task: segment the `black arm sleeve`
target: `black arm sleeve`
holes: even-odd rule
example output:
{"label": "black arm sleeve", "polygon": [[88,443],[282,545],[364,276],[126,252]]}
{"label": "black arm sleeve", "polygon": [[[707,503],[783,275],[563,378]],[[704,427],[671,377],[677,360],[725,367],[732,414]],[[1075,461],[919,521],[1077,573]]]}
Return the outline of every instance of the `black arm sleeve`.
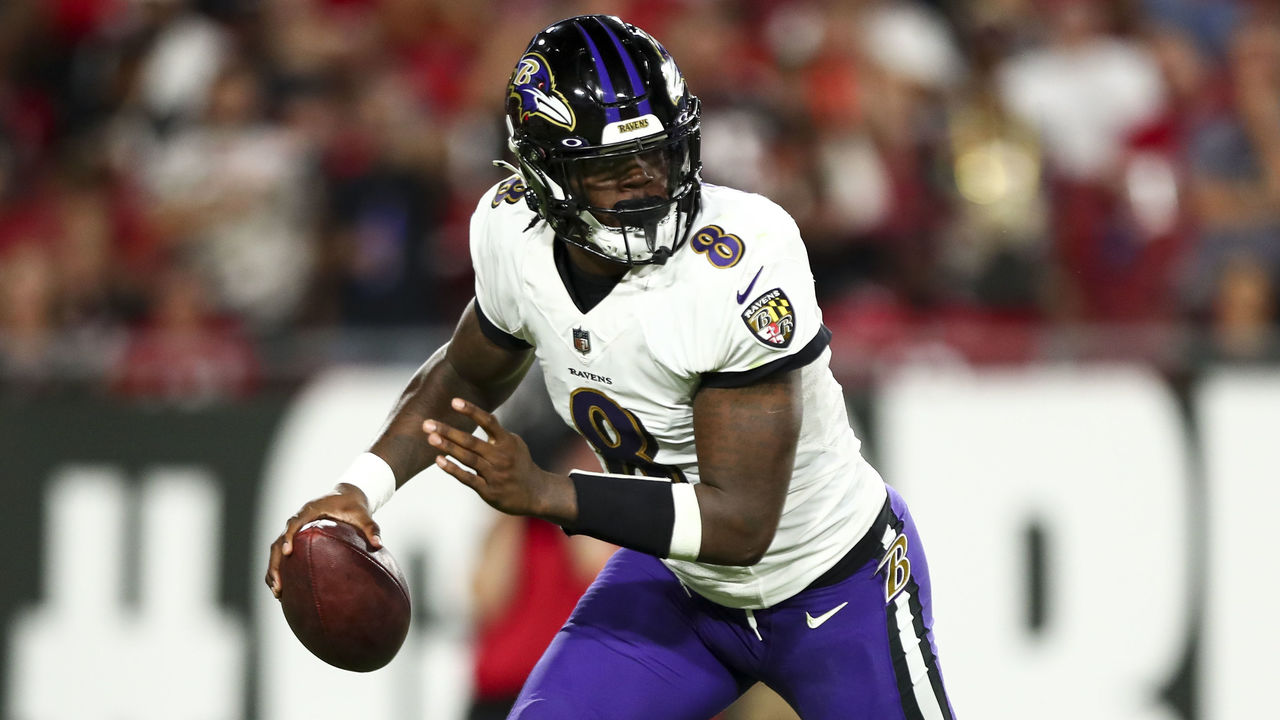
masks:
{"label": "black arm sleeve", "polygon": [[659,557],[667,557],[670,551],[675,515],[671,481],[634,476],[623,476],[574,470],[569,473],[577,493],[578,515],[577,521],[563,528],[568,535],[583,534],[618,545]]}

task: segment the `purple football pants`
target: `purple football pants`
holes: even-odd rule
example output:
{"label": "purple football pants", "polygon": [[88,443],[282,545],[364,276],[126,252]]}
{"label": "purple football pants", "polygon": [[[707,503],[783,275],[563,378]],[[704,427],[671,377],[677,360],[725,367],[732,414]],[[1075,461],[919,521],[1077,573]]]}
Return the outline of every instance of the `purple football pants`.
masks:
{"label": "purple football pants", "polygon": [[928,568],[916,529],[902,498],[890,488],[889,506],[869,532],[876,555],[844,579],[827,586],[807,589],[771,608],[749,612],[720,606],[686,590],[670,571],[655,557],[624,549],[617,552],[591,586],[530,675],[509,718],[521,720],[709,720],[758,680],[784,697],[804,720],[954,720],[945,692],[933,641]]}

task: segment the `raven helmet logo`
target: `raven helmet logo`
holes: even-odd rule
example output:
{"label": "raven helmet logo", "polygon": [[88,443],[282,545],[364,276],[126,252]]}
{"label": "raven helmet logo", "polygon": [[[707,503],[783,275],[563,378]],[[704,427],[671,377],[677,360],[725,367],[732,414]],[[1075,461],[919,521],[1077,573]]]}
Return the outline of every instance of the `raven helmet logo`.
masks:
{"label": "raven helmet logo", "polygon": [[591,349],[590,332],[579,328],[572,329],[573,344],[575,349],[582,354],[585,355],[589,353]]}
{"label": "raven helmet logo", "polygon": [[686,87],[684,79],[671,55],[659,45],[663,61],[661,68],[669,98],[673,104],[678,105],[686,92]]}
{"label": "raven helmet logo", "polygon": [[555,81],[545,59],[539,53],[528,53],[520,60],[512,77],[509,94],[520,101],[520,119],[525,122],[532,116],[539,116],[551,123],[572,131],[576,124],[574,113],[564,96],[555,89]]}
{"label": "raven helmet logo", "polygon": [[656,39],[642,30],[636,28],[637,33],[648,39],[662,59],[660,70],[663,77],[668,95],[673,104],[678,106],[686,93],[686,86],[685,81],[672,56]]}
{"label": "raven helmet logo", "polygon": [[751,302],[741,314],[742,320],[758,340],[772,347],[785,348],[790,345],[795,331],[795,314],[788,298],[780,288],[775,288],[764,293]]}

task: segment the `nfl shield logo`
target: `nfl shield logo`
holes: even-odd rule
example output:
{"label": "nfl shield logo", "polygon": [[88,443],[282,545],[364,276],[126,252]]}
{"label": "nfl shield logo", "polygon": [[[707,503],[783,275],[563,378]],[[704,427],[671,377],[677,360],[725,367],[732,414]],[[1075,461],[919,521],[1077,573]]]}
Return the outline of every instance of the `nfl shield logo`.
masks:
{"label": "nfl shield logo", "polygon": [[576,328],[572,330],[573,340],[573,344],[576,350],[585,355],[589,353],[591,348],[590,337],[589,331]]}

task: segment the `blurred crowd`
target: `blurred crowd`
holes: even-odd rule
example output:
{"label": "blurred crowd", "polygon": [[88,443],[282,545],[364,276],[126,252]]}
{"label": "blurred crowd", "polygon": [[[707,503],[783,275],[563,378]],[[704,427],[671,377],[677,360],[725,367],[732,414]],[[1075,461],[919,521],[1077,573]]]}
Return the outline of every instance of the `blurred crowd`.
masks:
{"label": "blurred crowd", "polygon": [[404,336],[451,327],[471,293],[467,219],[483,191],[503,176],[490,162],[505,156],[503,105],[509,72],[533,33],[557,18],[585,12],[612,12],[649,30],[672,52],[704,106],[704,178],[768,195],[792,213],[802,229],[846,376],[918,357],[978,363],[1095,355],[1134,357],[1174,371],[1216,363],[1278,360],[1276,290],[1280,274],[1280,7],[1264,0],[534,0],[11,0],[0,4],[0,389],[26,394],[86,388],[132,398],[194,402],[242,397],[321,365],[331,356],[295,338]]}

